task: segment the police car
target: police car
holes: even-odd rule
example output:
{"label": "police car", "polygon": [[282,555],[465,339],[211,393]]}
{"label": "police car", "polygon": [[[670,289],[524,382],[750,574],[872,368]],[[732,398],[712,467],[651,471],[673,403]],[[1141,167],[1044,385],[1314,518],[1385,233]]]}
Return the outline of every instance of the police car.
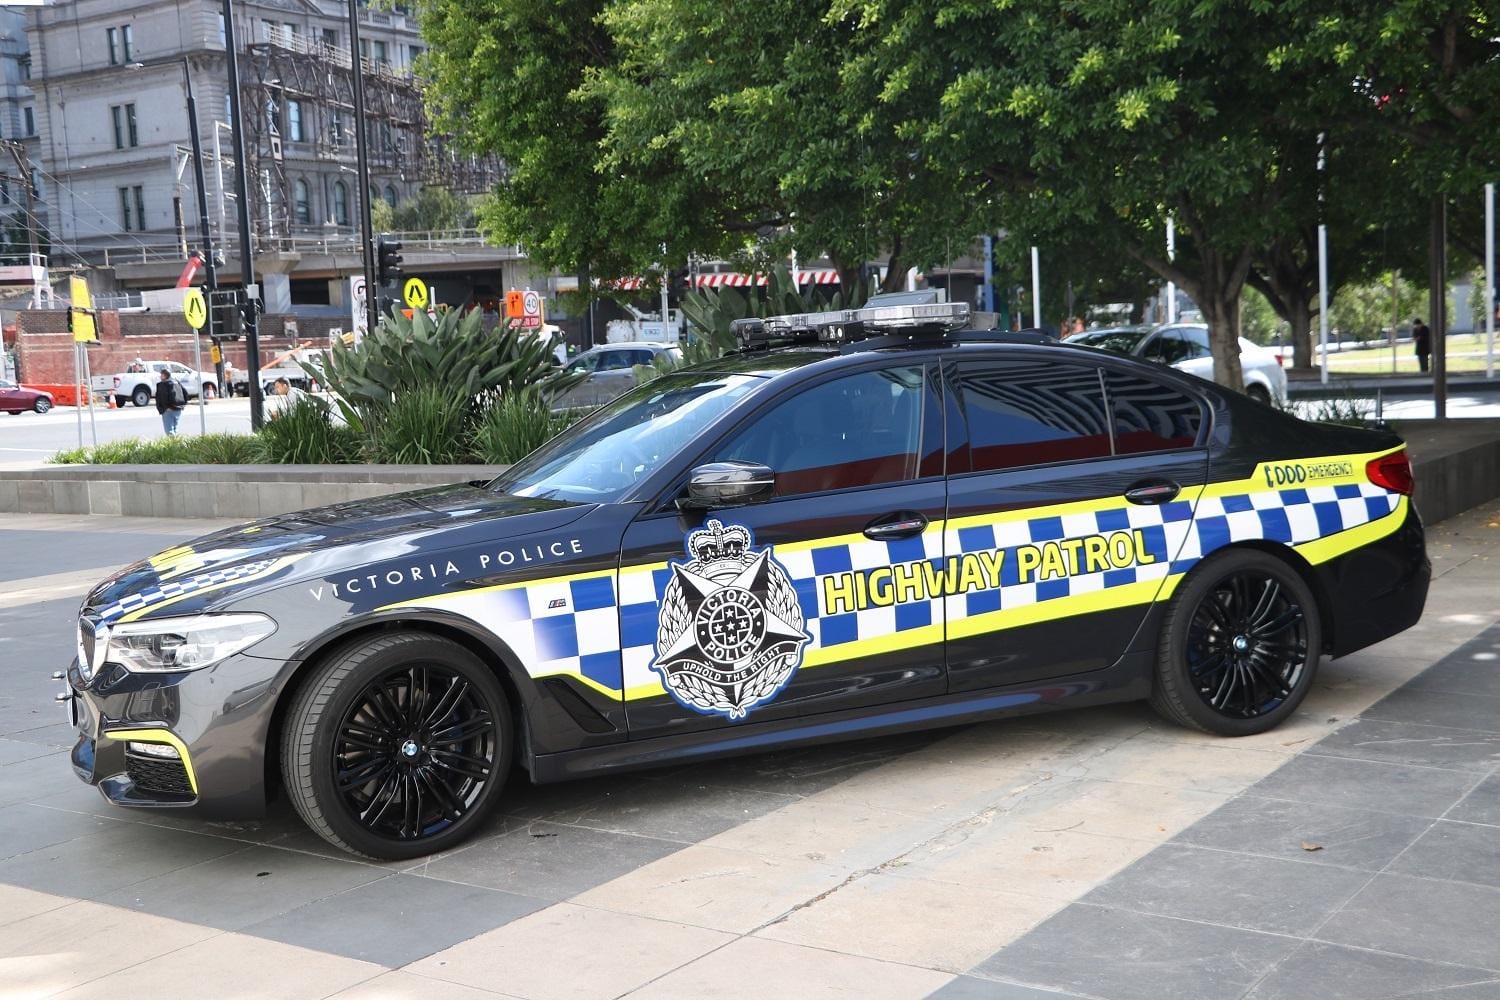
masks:
{"label": "police car", "polygon": [[1176,723],[1231,737],[1264,731],[1287,719],[1308,691],[1322,655],[1341,656],[1407,628],[1421,617],[1430,575],[1403,442],[1387,431],[1310,425],[1173,370],[1029,335],[968,331],[965,306],[936,304],[781,317],[737,325],[742,350],[719,361],[668,374],[609,403],[493,482],[432,489],[267,519],[205,537],[129,567],[88,594],[63,695],[79,731],[71,762],[119,806],[193,809],[204,816],[253,817],[283,793],[313,830],[347,851],[404,859],[447,848],[472,833],[500,798],[516,764],[540,782],[1053,709],[1143,699]]}

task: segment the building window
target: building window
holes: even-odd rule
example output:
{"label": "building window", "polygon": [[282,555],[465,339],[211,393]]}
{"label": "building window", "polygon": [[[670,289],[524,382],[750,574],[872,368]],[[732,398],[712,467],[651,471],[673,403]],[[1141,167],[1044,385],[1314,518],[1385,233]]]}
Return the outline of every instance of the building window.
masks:
{"label": "building window", "polygon": [[225,18],[221,11],[218,16],[218,41],[221,46],[227,45],[227,26]]}
{"label": "building window", "polygon": [[143,186],[136,185],[131,187],[120,187],[118,191],[120,199],[123,232],[141,231],[145,229],[145,212],[143,192]]}
{"label": "building window", "polygon": [[385,200],[388,206],[394,209],[398,204],[398,194],[393,186],[388,185],[385,189]]}
{"label": "building window", "polygon": [[377,66],[382,66],[388,63],[387,46],[386,42],[379,40],[373,41],[373,53],[374,61]]}
{"label": "building window", "polygon": [[115,149],[121,149],[138,146],[138,133],[135,103],[111,106],[111,112]]}
{"label": "building window", "polygon": [[348,188],[342,180],[335,182],[333,189],[333,211],[334,221],[337,225],[344,226],[349,225]]}
{"label": "building window", "polygon": [[321,34],[323,45],[328,48],[335,49],[339,47],[339,35],[336,29],[323,28]]}
{"label": "building window", "polygon": [[35,199],[39,201],[43,199],[43,192],[38,169],[33,166],[30,170],[30,187]]}
{"label": "building window", "polygon": [[331,142],[336,147],[342,146],[344,142],[344,125],[342,112],[338,110],[334,110],[331,114],[330,122]]}
{"label": "building window", "polygon": [[409,48],[409,58],[412,65],[415,65],[423,53],[423,47],[416,45],[411,45]]}
{"label": "building window", "polygon": [[9,181],[8,177],[0,177],[0,205],[7,205],[11,204]]}
{"label": "building window", "polygon": [[119,29],[114,27],[106,28],[108,55],[108,60],[110,65],[118,65],[121,63],[119,43]]}
{"label": "building window", "polygon": [[22,109],[23,125],[23,132],[24,136],[30,137],[36,134],[34,107],[28,106]]}
{"label": "building window", "polygon": [[32,63],[29,55],[19,58],[18,63],[21,79],[29,81],[32,77]]}
{"label": "building window", "polygon": [[120,29],[122,42],[123,56],[123,61],[127,63],[131,62],[133,58],[133,29],[131,25],[125,25]]}
{"label": "building window", "polygon": [[299,142],[304,141],[303,119],[301,103],[296,100],[287,100],[287,120],[288,126],[287,137],[290,141]]}
{"label": "building window", "polygon": [[311,224],[312,219],[311,212],[309,184],[303,179],[297,179],[294,184],[294,213],[296,221],[301,224]]}

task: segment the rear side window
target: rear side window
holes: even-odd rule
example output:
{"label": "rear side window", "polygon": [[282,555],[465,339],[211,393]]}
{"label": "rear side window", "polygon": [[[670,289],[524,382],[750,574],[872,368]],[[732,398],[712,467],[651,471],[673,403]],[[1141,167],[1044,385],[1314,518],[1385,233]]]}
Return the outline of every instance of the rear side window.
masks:
{"label": "rear side window", "polygon": [[984,472],[1109,456],[1112,448],[1100,371],[1091,366],[1048,363],[966,363],[959,366],[959,385],[969,429],[971,471]]}
{"label": "rear side window", "polygon": [[1107,372],[1106,383],[1115,425],[1116,453],[1135,454],[1190,448],[1196,444],[1202,424],[1202,409],[1194,399],[1175,389],[1132,374]]}
{"label": "rear side window", "polygon": [[856,373],[802,390],[758,417],[715,455],[714,460],[745,460],[766,465],[776,473],[775,496],[782,497],[870,485],[898,483],[942,473],[942,429],[936,394],[921,364]]}

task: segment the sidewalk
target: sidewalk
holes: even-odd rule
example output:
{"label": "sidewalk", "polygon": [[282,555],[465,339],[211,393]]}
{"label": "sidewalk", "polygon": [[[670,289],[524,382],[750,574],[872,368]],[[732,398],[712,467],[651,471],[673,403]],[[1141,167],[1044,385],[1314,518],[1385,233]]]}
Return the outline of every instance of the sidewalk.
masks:
{"label": "sidewalk", "polygon": [[408,865],[366,863],[331,851],[280,807],[264,823],[218,824],[111,808],[69,774],[46,674],[71,646],[72,617],[91,568],[118,563],[197,532],[167,520],[0,515],[0,525],[18,558],[57,561],[44,594],[23,566],[0,570],[0,971],[4,989],[23,996],[472,998],[489,997],[984,997],[993,1000],[1214,1000],[1235,996],[1372,1000],[1469,982],[1452,1000],[1499,996],[1500,827],[1493,796],[1500,748],[1500,686],[1488,666],[1500,652],[1499,501],[1429,530],[1436,575],[1425,619],[1407,634],[1323,667],[1307,702],[1283,728],[1228,742],[1166,725],[1140,705],[1065,712],[876,742],[833,746],[544,788],[515,784],[483,837],[451,853]]}

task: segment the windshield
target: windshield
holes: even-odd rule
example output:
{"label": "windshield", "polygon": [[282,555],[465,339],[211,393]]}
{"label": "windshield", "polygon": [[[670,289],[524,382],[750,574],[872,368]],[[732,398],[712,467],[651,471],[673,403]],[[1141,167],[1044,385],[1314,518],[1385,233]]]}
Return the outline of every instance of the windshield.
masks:
{"label": "windshield", "polygon": [[1145,331],[1137,330],[1113,330],[1085,334],[1068,338],[1070,342],[1081,343],[1087,346],[1122,354],[1131,354],[1145,335]]}
{"label": "windshield", "polygon": [[666,375],[639,387],[601,408],[491,483],[491,489],[515,495],[580,502],[613,502],[671,458],[728,408],[764,382],[761,377],[727,373],[684,372]]}

